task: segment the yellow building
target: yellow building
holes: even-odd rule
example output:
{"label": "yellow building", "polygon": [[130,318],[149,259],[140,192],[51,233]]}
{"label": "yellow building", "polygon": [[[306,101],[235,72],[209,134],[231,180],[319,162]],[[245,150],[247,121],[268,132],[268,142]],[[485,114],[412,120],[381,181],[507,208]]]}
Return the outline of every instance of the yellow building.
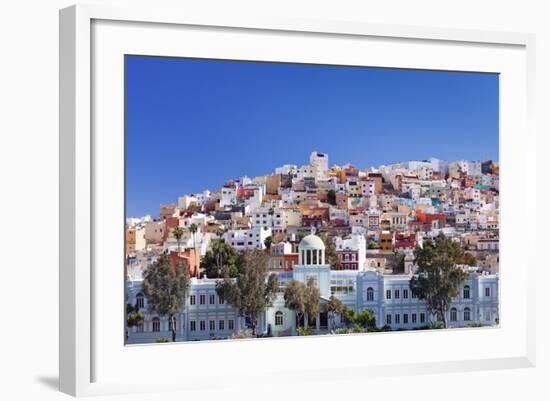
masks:
{"label": "yellow building", "polygon": [[380,234],[379,247],[380,245],[380,251],[385,252],[389,252],[393,251],[393,236],[391,232],[387,231],[382,231]]}
{"label": "yellow building", "polygon": [[137,251],[144,250],[146,245],[145,236],[145,228],[136,228],[132,227],[127,229],[126,234],[126,254],[133,253]]}

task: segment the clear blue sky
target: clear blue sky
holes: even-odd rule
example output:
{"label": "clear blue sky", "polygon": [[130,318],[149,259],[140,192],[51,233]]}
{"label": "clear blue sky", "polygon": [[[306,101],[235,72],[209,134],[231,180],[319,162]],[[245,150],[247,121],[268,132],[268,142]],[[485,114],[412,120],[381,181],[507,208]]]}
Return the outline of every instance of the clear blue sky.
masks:
{"label": "clear blue sky", "polygon": [[226,180],[246,175],[251,177],[272,172],[275,167],[285,164],[307,164],[311,150],[329,153],[329,165],[351,163],[360,168],[434,156],[443,159],[498,160],[498,74],[467,73],[333,66],[126,56],[126,183],[128,216],[157,215],[160,203],[175,203],[180,195],[219,188]]}

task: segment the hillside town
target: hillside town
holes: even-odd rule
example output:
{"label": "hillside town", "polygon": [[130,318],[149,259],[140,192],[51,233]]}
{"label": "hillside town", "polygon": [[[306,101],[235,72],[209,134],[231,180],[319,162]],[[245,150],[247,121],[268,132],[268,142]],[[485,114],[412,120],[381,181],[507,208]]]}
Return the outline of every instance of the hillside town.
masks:
{"label": "hillside town", "polygon": [[[408,330],[426,328],[438,319],[427,309],[426,303],[410,290],[410,278],[416,273],[415,250],[438,238],[445,238],[460,247],[460,259],[457,264],[467,275],[443,316],[448,327],[489,326],[498,325],[499,231],[499,163],[494,161],[446,160],[435,159],[414,160],[363,169],[350,164],[329,166],[329,154],[313,151],[306,165],[283,164],[267,175],[229,179],[220,188],[192,194],[183,194],[173,203],[161,204],[155,216],[129,217],[126,223],[126,255],[127,301],[143,318],[127,326],[127,343],[143,343],[172,338],[179,341],[235,338],[251,328],[251,318],[223,298],[218,291],[220,280],[238,280],[237,263],[238,255],[254,251],[264,254],[267,271],[277,277],[278,287],[270,303],[252,324],[260,335],[277,336],[297,335],[309,330],[309,334],[332,334],[347,331],[345,314],[331,313],[328,304],[341,303],[343,308],[358,312],[371,311],[375,328],[388,330]],[[190,280],[185,302],[171,318],[150,310],[143,286],[146,270],[162,256],[173,266],[184,265]],[[303,316],[290,306],[285,289],[292,280],[317,288],[319,306],[314,316]]]}

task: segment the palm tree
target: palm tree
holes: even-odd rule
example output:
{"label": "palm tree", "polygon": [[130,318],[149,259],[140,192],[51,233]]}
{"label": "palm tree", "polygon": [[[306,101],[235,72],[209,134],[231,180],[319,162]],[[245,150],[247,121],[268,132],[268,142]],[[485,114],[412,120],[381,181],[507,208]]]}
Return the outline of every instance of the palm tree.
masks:
{"label": "palm tree", "polygon": [[195,261],[197,262],[197,266],[199,264],[197,260],[196,240],[196,236],[195,235],[198,229],[198,228],[197,224],[193,223],[192,223],[189,228],[189,230],[192,234],[193,235],[194,249],[194,255]]}
{"label": "palm tree", "polygon": [[184,232],[183,228],[178,226],[179,227],[175,227],[172,232],[173,235],[176,239],[178,246],[178,255],[181,251],[181,249],[180,242],[181,244],[181,239],[183,236]]}
{"label": "palm tree", "polygon": [[216,231],[216,235],[220,238],[221,241],[222,239],[223,234],[224,236],[225,231],[223,227],[221,226],[219,227],[218,227]]}
{"label": "palm tree", "polygon": [[273,238],[274,234],[274,218],[273,218],[275,211],[273,207],[270,207],[268,211],[268,213],[271,217],[272,227],[272,231],[271,235]]}

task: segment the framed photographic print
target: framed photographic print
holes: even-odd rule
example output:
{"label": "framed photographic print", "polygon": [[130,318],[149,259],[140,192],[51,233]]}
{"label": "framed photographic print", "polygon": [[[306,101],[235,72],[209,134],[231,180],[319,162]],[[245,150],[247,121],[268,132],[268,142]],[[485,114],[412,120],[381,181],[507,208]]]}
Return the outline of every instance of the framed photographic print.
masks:
{"label": "framed photographic print", "polygon": [[[215,363],[225,368],[212,374],[217,387],[236,386],[239,375],[266,384],[270,373],[281,373],[311,382],[341,376],[361,378],[381,375],[533,366],[535,360],[532,259],[513,245],[524,241],[526,221],[535,221],[528,192],[534,140],[530,120],[533,84],[533,36],[521,34],[378,25],[366,23],[204,15],[77,5],[60,12],[60,178],[61,182],[60,343],[60,390],[76,395],[167,389],[199,389],[205,382],[201,374]],[[298,353],[304,357],[298,366],[285,363]]]}

